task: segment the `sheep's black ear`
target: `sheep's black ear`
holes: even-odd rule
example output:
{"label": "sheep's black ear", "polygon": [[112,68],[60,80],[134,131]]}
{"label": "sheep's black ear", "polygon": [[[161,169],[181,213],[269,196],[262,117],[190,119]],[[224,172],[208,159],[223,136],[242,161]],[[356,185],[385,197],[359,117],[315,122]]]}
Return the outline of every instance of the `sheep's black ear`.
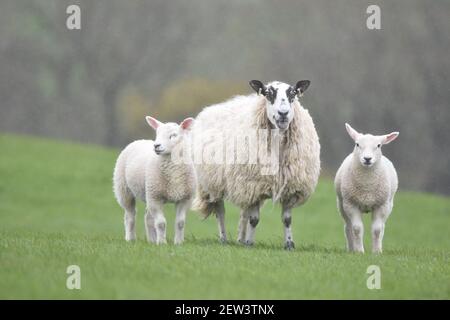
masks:
{"label": "sheep's black ear", "polygon": [[306,90],[309,86],[310,85],[310,81],[308,80],[300,80],[302,81],[298,81],[295,87],[297,94],[301,96]]}
{"label": "sheep's black ear", "polygon": [[260,81],[258,80],[251,80],[249,83],[252,88],[259,94],[263,94],[265,96],[267,92],[266,86]]}

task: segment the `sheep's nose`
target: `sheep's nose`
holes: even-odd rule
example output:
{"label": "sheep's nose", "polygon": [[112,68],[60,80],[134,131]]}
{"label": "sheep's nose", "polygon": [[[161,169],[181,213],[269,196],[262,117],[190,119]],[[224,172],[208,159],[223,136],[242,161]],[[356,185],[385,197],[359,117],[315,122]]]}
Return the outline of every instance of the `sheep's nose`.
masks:
{"label": "sheep's nose", "polygon": [[364,159],[366,163],[370,163],[370,162],[372,158],[370,157],[364,157]]}
{"label": "sheep's nose", "polygon": [[286,117],[288,115],[289,111],[278,111],[278,114],[282,117]]}
{"label": "sheep's nose", "polygon": [[160,149],[158,148],[162,145],[160,144],[154,144],[155,151],[156,149]]}

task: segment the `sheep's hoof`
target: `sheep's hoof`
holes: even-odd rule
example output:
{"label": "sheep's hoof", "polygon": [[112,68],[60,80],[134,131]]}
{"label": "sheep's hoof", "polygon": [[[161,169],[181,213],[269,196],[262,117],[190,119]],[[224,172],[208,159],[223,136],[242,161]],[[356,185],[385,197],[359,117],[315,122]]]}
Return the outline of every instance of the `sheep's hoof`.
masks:
{"label": "sheep's hoof", "polygon": [[284,248],[285,250],[289,250],[290,251],[295,249],[295,245],[293,241],[287,241],[285,244]]}
{"label": "sheep's hoof", "polygon": [[245,240],[245,245],[248,247],[252,247],[254,243],[251,241],[247,240],[246,242]]}
{"label": "sheep's hoof", "polygon": [[227,242],[228,242],[226,237],[220,237],[219,241],[220,241],[221,244],[227,244]]}
{"label": "sheep's hoof", "polygon": [[174,245],[178,245],[178,246],[183,244],[184,240],[180,240],[176,239],[178,240],[174,240]]}

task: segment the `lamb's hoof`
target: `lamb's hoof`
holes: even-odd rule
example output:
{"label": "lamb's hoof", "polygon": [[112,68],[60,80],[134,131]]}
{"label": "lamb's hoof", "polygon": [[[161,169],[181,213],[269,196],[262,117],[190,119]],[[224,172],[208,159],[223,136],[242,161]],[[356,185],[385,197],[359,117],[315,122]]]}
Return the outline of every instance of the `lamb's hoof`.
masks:
{"label": "lamb's hoof", "polygon": [[295,245],[293,241],[287,241],[285,244],[284,249],[290,251],[295,249]]}
{"label": "lamb's hoof", "polygon": [[255,244],[251,241],[247,240],[246,242],[245,240],[245,246],[250,247],[251,247]]}
{"label": "lamb's hoof", "polygon": [[227,238],[221,237],[219,240],[221,244],[225,245],[225,243],[226,245],[228,241]]}

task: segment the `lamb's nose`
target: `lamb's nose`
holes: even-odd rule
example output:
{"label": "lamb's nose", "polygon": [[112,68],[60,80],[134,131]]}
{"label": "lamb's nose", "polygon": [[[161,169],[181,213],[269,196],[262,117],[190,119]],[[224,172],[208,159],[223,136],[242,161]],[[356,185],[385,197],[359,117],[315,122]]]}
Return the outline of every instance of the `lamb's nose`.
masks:
{"label": "lamb's nose", "polygon": [[278,111],[278,114],[282,117],[286,117],[288,115],[289,111]]}
{"label": "lamb's nose", "polygon": [[160,149],[158,148],[162,145],[160,144],[154,144],[155,151],[156,149]]}
{"label": "lamb's nose", "polygon": [[364,157],[364,159],[366,163],[370,163],[370,162],[372,158],[370,157]]}

